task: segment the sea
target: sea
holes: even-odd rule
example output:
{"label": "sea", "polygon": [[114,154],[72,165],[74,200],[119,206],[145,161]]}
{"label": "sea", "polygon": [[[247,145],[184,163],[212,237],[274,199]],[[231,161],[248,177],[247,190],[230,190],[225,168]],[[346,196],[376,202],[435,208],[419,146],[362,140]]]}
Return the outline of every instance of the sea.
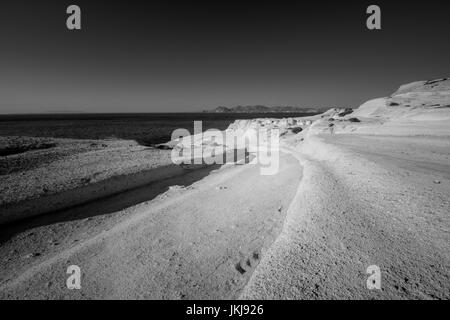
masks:
{"label": "sea", "polygon": [[237,119],[272,118],[302,117],[313,115],[309,113],[265,113],[261,114],[251,113],[116,113],[106,114],[80,113],[78,114],[56,114],[0,115],[0,136],[18,136],[87,139],[117,139],[134,140],[143,145],[150,146],[169,141],[174,130],[182,128],[194,132],[194,121],[202,121],[202,131],[210,129],[224,130]]}

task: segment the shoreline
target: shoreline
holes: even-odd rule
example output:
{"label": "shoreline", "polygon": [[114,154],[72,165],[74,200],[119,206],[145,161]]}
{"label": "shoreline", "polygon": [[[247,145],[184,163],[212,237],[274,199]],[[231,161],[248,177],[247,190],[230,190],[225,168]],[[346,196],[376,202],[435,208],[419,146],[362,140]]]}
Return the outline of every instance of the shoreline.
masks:
{"label": "shoreline", "polygon": [[[181,176],[191,171],[210,167],[210,171],[221,166],[217,164],[207,164],[209,159],[203,159],[199,165],[193,157],[192,164],[176,164],[170,159],[172,147],[164,148],[157,146],[153,148],[144,147],[130,141],[114,140],[107,141],[114,146],[104,145],[104,140],[90,140],[81,144],[96,144],[105,146],[101,150],[85,151],[76,150],[74,154],[67,157],[53,161],[52,167],[47,167],[45,163],[25,171],[19,170],[4,175],[5,179],[0,184],[0,188],[3,193],[0,199],[0,226],[74,207],[132,190],[159,181]],[[61,179],[50,179],[54,185],[50,186],[44,182],[38,181],[26,189],[20,182],[33,181],[39,176],[45,176],[56,172]],[[224,149],[223,158],[230,159],[229,153],[233,155],[233,162],[250,161],[248,153]],[[75,172],[75,164],[80,157],[88,166],[82,170]],[[80,143],[79,140],[69,140],[61,139],[53,140],[46,138],[45,141],[57,141],[52,148],[57,149],[57,143],[70,143],[74,141]],[[44,158],[48,157],[47,149],[37,149],[27,153],[23,152],[28,156],[34,152],[41,153]],[[115,162],[111,160],[111,152],[116,153],[118,158]],[[21,198],[13,198],[11,194],[17,194],[21,189]],[[16,153],[12,157],[22,157],[24,153]],[[70,173],[69,177],[64,177],[64,172]],[[228,164],[224,161],[223,165]]]}
{"label": "shoreline", "polygon": [[[430,104],[423,106],[420,94],[413,95],[420,103],[411,108],[410,96],[400,95],[369,101],[356,110],[334,109],[316,117],[281,119],[259,119],[236,121],[228,130],[250,132],[254,129],[278,129],[280,134],[280,166],[275,175],[264,176],[258,171],[262,165],[256,161],[236,163],[190,171],[191,180],[185,181],[183,176],[173,177],[62,212],[68,219],[44,221],[17,231],[1,244],[0,297],[7,299],[21,298],[36,299],[293,299],[449,299],[450,255],[448,248],[450,241],[450,203],[447,198],[450,191],[450,140],[443,138],[450,135],[450,108],[437,106],[432,94],[423,94]],[[73,264],[79,265],[85,276],[82,291],[67,291],[65,268]],[[374,267],[381,272],[381,290],[370,290],[367,285],[368,273]],[[439,93],[436,99],[442,103],[447,95]],[[118,154],[131,147],[117,147]],[[109,157],[108,164],[114,163],[114,157]],[[169,150],[158,150],[167,156]]]}

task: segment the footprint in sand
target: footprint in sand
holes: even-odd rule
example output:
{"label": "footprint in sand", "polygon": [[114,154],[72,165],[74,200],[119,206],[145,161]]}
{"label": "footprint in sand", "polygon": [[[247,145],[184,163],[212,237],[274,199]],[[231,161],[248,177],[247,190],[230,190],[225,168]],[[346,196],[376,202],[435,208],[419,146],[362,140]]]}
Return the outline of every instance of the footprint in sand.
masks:
{"label": "footprint in sand", "polygon": [[260,253],[257,251],[253,251],[255,252],[252,252],[251,256],[246,258],[241,259],[238,263],[235,264],[235,269],[242,275],[244,274],[252,268],[256,267],[256,266],[260,259]]}

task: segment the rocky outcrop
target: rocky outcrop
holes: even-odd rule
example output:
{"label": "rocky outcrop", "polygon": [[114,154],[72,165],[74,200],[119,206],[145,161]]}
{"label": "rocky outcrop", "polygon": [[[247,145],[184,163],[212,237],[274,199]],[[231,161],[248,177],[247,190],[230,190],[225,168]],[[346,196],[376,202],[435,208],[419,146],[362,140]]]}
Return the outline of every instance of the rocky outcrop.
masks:
{"label": "rocky outcrop", "polygon": [[281,131],[285,131],[285,130],[308,126],[311,125],[314,119],[306,118],[285,118],[281,119],[265,118],[260,119],[242,120],[237,120],[229,126],[227,130],[235,130],[233,131],[241,130],[245,131],[249,129],[278,129]]}
{"label": "rocky outcrop", "polygon": [[441,79],[423,81],[419,81],[403,85],[393,94],[393,96],[410,93],[415,92],[448,92],[450,89],[450,78],[445,78]]}
{"label": "rocky outcrop", "polygon": [[360,106],[356,113],[357,116],[364,117],[368,117],[392,120],[399,120],[404,119],[428,121],[431,120],[450,120],[450,78],[415,82],[403,85],[389,97],[371,100]]}

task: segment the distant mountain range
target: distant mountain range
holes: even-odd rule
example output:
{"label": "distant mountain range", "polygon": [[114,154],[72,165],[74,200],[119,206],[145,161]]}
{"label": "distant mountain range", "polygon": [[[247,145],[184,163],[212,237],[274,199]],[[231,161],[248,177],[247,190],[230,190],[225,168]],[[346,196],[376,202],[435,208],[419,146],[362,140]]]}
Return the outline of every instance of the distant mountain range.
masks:
{"label": "distant mountain range", "polygon": [[253,106],[238,106],[230,108],[228,107],[220,106],[212,110],[208,110],[202,111],[208,113],[319,113],[322,111],[317,108],[305,107],[283,106],[271,106],[255,105]]}

